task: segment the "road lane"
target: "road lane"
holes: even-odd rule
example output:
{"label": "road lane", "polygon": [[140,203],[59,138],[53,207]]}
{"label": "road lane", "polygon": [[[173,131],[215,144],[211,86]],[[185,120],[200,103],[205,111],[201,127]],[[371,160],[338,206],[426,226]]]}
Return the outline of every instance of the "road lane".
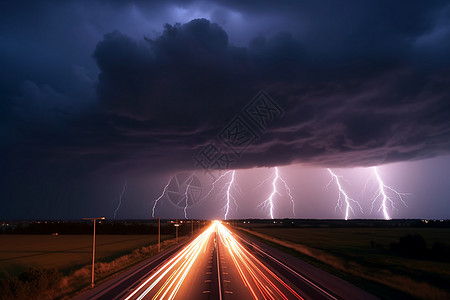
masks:
{"label": "road lane", "polygon": [[[238,275],[232,276],[237,285],[241,287],[238,292],[230,291],[236,293],[229,299],[303,299],[298,292],[267,267],[240,243],[237,239],[234,234],[223,225],[219,223],[218,228],[221,245],[224,249],[229,260],[234,268],[231,270],[236,270]],[[242,287],[246,287],[246,292],[244,295]]]}
{"label": "road lane", "polygon": [[181,286],[175,298],[176,299],[198,300],[219,299],[219,290],[217,274],[216,250],[215,242],[216,238],[216,234],[213,230],[208,238],[208,241],[202,249],[200,249],[201,252],[196,261],[193,265]]}
{"label": "road lane", "polygon": [[[311,280],[264,250],[260,246],[237,233],[231,231],[219,221],[213,221],[211,225],[194,239],[169,256],[150,271],[137,270],[132,274],[141,274],[140,278],[129,276],[121,280],[122,284],[116,284],[101,292],[79,299],[124,299],[128,300],[143,299],[225,300],[236,299],[343,299],[325,288],[326,280],[320,284]],[[131,285],[130,280],[136,281]]]}
{"label": "road lane", "polygon": [[122,299],[125,294],[150,274],[163,262],[178,252],[183,247],[188,243],[184,242],[171,247],[165,251],[133,267],[129,270],[122,273],[118,276],[109,280],[90,290],[78,296],[73,300],[81,300],[92,299],[101,300]]}
{"label": "road lane", "polygon": [[237,236],[242,243],[265,264],[268,266],[281,277],[286,279],[292,286],[296,286],[302,292],[305,299],[320,299],[324,297],[327,299],[356,299],[375,300],[379,298],[367,292],[336,276],[315,267],[295,257],[247,235],[247,234],[240,232]]}
{"label": "road lane", "polygon": [[[207,255],[201,256],[201,254],[205,254],[216,226],[215,223],[210,226],[193,241],[165,263],[145,280],[128,295],[124,300],[139,299],[175,299],[181,286],[191,270],[195,270],[202,269]],[[187,295],[183,295],[183,299],[187,299]],[[198,259],[200,255],[202,258]]]}
{"label": "road lane", "polygon": [[221,223],[216,221],[191,243],[157,270],[127,296],[124,300],[145,299],[303,299],[298,292],[261,262],[238,241],[232,232]]}

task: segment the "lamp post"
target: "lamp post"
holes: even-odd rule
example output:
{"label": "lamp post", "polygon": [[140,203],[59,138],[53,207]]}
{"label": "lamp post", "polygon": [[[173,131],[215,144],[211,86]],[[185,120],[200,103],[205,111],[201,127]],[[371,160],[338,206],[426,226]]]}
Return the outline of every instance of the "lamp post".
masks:
{"label": "lamp post", "polygon": [[161,236],[160,232],[161,234],[160,227],[160,218],[158,218],[158,254],[161,250],[161,245],[160,247],[161,240]]}
{"label": "lamp post", "polygon": [[161,250],[161,230],[160,217],[158,217],[158,254]]}
{"label": "lamp post", "polygon": [[176,229],[176,243],[178,243],[178,228],[180,225],[181,224],[178,223],[174,224],[174,225]]}
{"label": "lamp post", "polygon": [[92,267],[91,284],[91,288],[94,288],[94,275],[95,257],[95,249],[96,231],[96,220],[103,220],[106,218],[104,217],[99,217],[97,218],[83,218],[83,220],[92,220],[93,222],[93,243],[92,262]]}

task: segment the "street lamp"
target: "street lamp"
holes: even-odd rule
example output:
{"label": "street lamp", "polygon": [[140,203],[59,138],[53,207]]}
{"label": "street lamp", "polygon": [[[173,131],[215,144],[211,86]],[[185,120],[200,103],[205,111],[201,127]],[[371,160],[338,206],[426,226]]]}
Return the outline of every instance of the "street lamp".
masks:
{"label": "street lamp", "polygon": [[158,218],[158,254],[161,250],[161,230],[160,232],[161,227],[160,222],[160,218]]}
{"label": "street lamp", "polygon": [[97,218],[81,218],[84,220],[92,220],[93,222],[93,243],[92,262],[92,267],[91,284],[91,288],[94,288],[94,275],[95,257],[95,246],[96,228],[96,220],[103,220],[106,218],[104,217],[99,217]]}
{"label": "street lamp", "polygon": [[176,229],[176,243],[178,243],[178,227],[181,225],[177,223],[175,224],[174,225]]}
{"label": "street lamp", "polygon": [[160,217],[158,217],[158,254],[161,250],[161,228]]}

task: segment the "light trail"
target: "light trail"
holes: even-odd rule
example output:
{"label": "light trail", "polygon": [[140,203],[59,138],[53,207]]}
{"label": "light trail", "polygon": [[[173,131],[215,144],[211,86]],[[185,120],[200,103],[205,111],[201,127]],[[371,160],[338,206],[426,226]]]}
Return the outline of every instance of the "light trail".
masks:
{"label": "light trail", "polygon": [[353,202],[357,204],[362,212],[362,208],[358,202],[353,199],[349,197],[342,187],[339,178],[341,177],[339,176],[338,176],[334,173],[328,168],[327,169],[329,173],[330,173],[332,177],[330,181],[327,185],[327,189],[328,187],[334,179],[335,180],[339,190],[337,203],[335,209],[340,208],[342,207],[341,194],[344,198],[344,200],[346,204],[345,215],[345,220],[348,220],[349,216],[349,211],[351,210],[354,215],[354,211],[353,208],[349,202]]}
{"label": "light trail", "polygon": [[[284,299],[289,299],[275,283],[277,282],[287,290],[293,296],[297,299],[304,299],[294,291],[291,287],[269,269],[258,259],[252,254],[235,238],[230,230],[226,228],[223,224],[219,223],[218,228],[219,238],[224,245],[232,259],[233,263],[237,270],[242,281],[249,291],[253,299],[275,299],[279,298]],[[262,298],[257,294],[259,293],[262,297]]]}
{"label": "light trail", "polygon": [[277,188],[277,183],[279,179],[284,185],[285,191],[291,202],[293,215],[295,216],[295,203],[291,193],[291,190],[284,179],[279,175],[279,172],[278,167],[274,167],[275,171],[272,175],[272,176],[266,179],[260,184],[256,187],[259,187],[273,176],[274,176],[272,183],[272,191],[269,197],[264,201],[260,204],[257,206],[269,207],[269,214],[271,219],[274,219],[274,198],[275,194],[281,195]]}
{"label": "light trail", "polygon": [[155,217],[155,209],[159,200],[166,194],[167,189],[171,182],[173,178],[173,176],[172,175],[169,179],[169,180],[165,186],[162,193],[161,194],[155,201],[154,199],[154,204],[152,210],[152,217]]}
{"label": "light trail", "polygon": [[[233,198],[235,200],[233,196],[231,195],[230,194],[230,190],[232,185],[233,185],[235,178],[235,170],[233,170],[232,173],[231,179],[229,183],[228,182],[227,192],[226,196],[227,194],[226,210],[225,215],[224,217],[226,221],[229,212],[230,202],[230,198]],[[236,206],[236,201],[234,201],[235,203]]]}
{"label": "light trail", "polygon": [[[171,274],[153,298],[155,299],[159,297],[164,298],[171,289],[172,293],[166,299],[174,299],[180,287],[189,271],[201,252],[202,249],[208,242],[218,223],[214,222],[211,226],[210,226],[193,241],[184,248],[175,256],[168,261],[146,280],[142,283],[129,295],[124,300],[128,300],[137,296],[137,299],[142,299],[155,288],[155,286],[165,278],[169,274]],[[182,264],[177,268],[175,268],[180,262]],[[144,289],[150,282],[151,284],[145,289]]]}
{"label": "light trail", "polygon": [[114,219],[116,219],[116,215],[122,203],[122,198],[125,193],[126,193],[126,189],[127,183],[126,180],[123,186],[122,192],[119,198],[119,203],[115,211],[114,212]]}
{"label": "light trail", "polygon": [[[236,238],[231,231],[218,221],[214,221],[206,230],[174,256],[166,262],[151,275],[134,289],[124,300],[149,298],[156,299],[172,299],[176,298],[179,291],[193,266],[201,255],[205,255],[206,246],[211,243],[215,233],[217,233],[217,251],[225,251],[231,258],[233,265],[236,269],[242,282],[247,289],[252,299],[303,299],[299,294],[260,261],[243,246]],[[289,293],[288,297],[285,293]]]}
{"label": "light trail", "polygon": [[388,220],[392,219],[391,218],[387,211],[387,201],[389,201],[391,205],[392,208],[397,209],[395,208],[393,198],[389,196],[388,195],[386,190],[393,192],[401,201],[405,206],[407,206],[406,202],[403,200],[402,196],[409,195],[406,193],[401,193],[397,191],[391,187],[386,185],[381,178],[378,172],[378,170],[377,166],[372,167],[373,170],[378,183],[378,188],[376,194],[372,200],[371,207],[371,212],[372,212],[374,204],[378,198],[380,198],[381,195],[381,205],[379,210],[378,211],[382,210],[384,218],[384,219]]}
{"label": "light trail", "polygon": [[187,214],[188,201],[189,197],[188,195],[190,186],[191,186],[192,182],[194,178],[194,173],[196,172],[193,172],[190,177],[189,183],[187,184],[184,195],[185,197],[185,202],[184,213],[185,219],[188,219]]}

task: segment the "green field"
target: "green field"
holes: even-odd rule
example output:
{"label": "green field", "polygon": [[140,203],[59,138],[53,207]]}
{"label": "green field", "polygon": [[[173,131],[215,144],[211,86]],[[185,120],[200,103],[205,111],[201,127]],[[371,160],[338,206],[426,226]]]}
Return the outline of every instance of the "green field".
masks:
{"label": "green field", "polygon": [[[86,235],[61,235],[57,236],[47,235],[0,235],[0,278],[18,275],[29,267],[38,267],[55,268],[66,273],[77,268],[91,263],[92,259],[92,236]],[[141,247],[157,243],[157,236],[153,235],[97,235],[96,244],[96,261],[108,261]],[[162,241],[173,236],[161,236]]]}
{"label": "green field", "polygon": [[[259,233],[284,241],[299,245],[296,250],[294,245],[288,247],[303,253],[308,253],[312,263],[317,263],[322,267],[329,266],[328,271],[334,271],[338,275],[357,282],[363,287],[376,292],[380,283],[389,287],[388,289],[395,289],[424,298],[428,298],[426,293],[430,292],[430,298],[441,299],[450,295],[450,263],[428,259],[418,259],[399,256],[390,250],[390,243],[398,242],[399,238],[408,234],[419,234],[426,239],[429,249],[436,240],[450,245],[450,229],[432,228],[252,228],[252,232]],[[370,286],[369,281],[373,281],[378,284]],[[384,291],[380,291],[382,297]],[[389,291],[385,292],[389,295]]]}

